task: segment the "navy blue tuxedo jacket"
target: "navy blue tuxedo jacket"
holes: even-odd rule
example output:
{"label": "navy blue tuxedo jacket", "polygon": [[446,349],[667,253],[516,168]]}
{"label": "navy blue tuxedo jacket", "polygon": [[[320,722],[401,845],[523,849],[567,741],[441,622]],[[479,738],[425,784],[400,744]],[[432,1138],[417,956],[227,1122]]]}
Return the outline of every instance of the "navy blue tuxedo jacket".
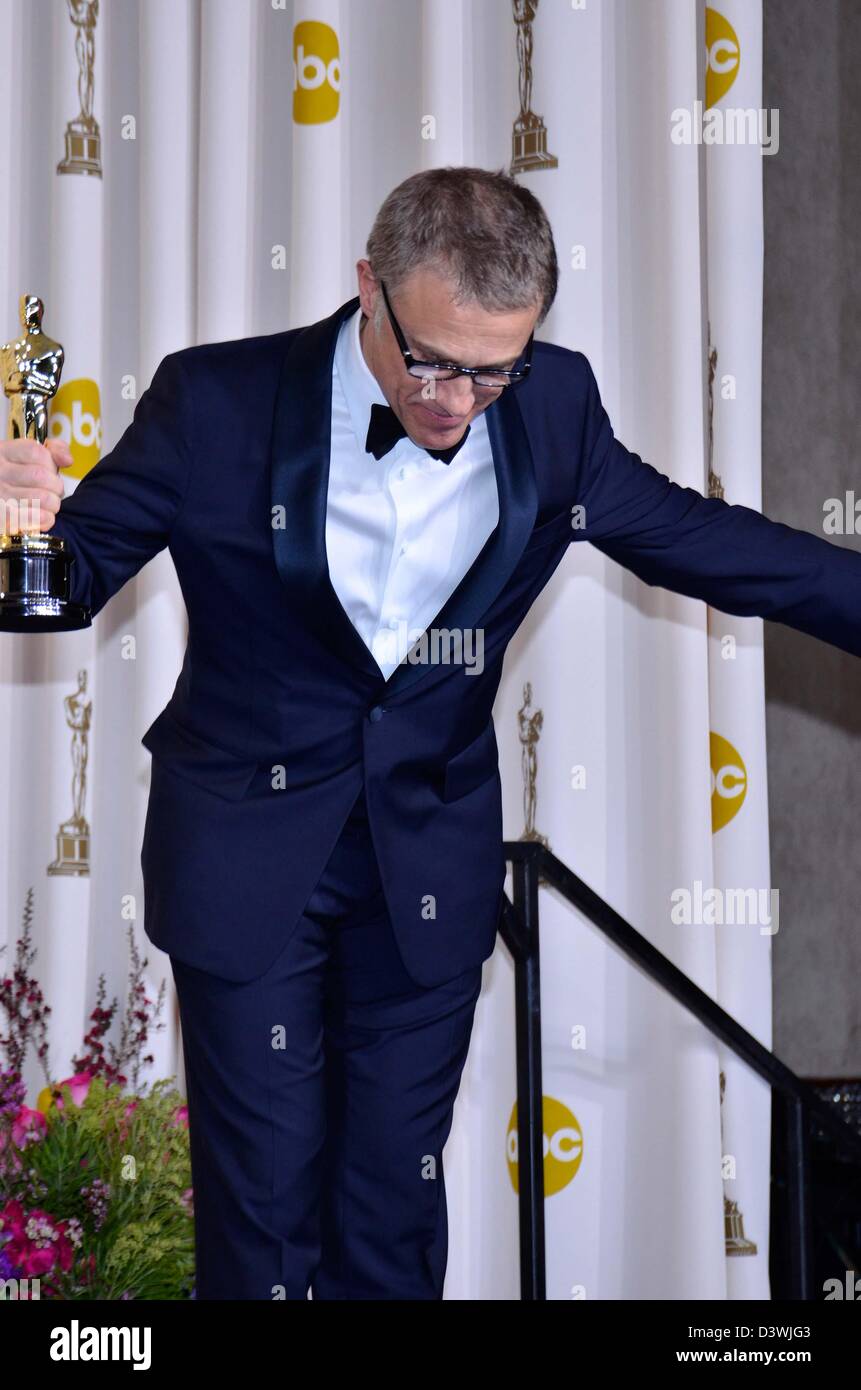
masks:
{"label": "navy blue tuxedo jacket", "polygon": [[588,360],[580,353],[538,341],[530,378],[503,393],[486,411],[500,500],[500,519],[474,564],[430,625],[438,629],[484,629],[484,666],[479,675],[466,664],[402,664],[386,680],[349,620],[329,580],[324,540],[330,436],[331,369],[338,326],[359,304],[355,298],[324,320],[301,329],[181,350],[164,358],[120,441],[64,501],[54,528],[76,555],[73,595],[96,611],[159,550],[169,547],[188,611],[188,643],[172,698],[141,739],[153,761],[142,854],[147,936],[182,961],[233,980],[250,980],[273,962],[302,911],[364,779],[373,836],[395,932],[407,969],[418,983],[432,986],[479,963],[493,951],[504,880],[500,783],[492,710],[507,644],[572,542],[587,540],[647,582],[704,600],[727,613],[769,617],[861,656],[861,554],[674,483],[616,440]]}

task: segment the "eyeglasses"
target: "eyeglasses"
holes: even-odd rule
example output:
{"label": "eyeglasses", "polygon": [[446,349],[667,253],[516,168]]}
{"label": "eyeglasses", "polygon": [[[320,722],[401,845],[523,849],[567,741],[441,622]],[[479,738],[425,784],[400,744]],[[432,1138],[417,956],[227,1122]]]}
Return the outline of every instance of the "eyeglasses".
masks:
{"label": "eyeglasses", "polygon": [[391,324],[408,372],[415,377],[439,380],[449,380],[461,375],[469,376],[477,386],[499,389],[526,379],[531,367],[531,354],[534,332],[530,337],[518,360],[525,358],[522,367],[509,370],[482,367],[470,368],[451,363],[429,362],[416,359],[410,351],[402,330],[393,312],[384,283],[380,280],[384,301]]}

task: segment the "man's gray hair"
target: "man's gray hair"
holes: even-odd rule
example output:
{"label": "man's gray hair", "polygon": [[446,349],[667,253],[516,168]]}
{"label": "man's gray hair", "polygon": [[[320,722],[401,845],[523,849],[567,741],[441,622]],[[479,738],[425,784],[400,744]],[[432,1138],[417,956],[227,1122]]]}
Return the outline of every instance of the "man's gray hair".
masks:
{"label": "man's gray hair", "polygon": [[[379,210],[367,242],[366,255],[377,280],[383,279],[390,296],[420,267],[431,269],[455,282],[455,303],[476,302],[489,313],[542,305],[536,326],[543,322],[556,296],[558,267],[551,227],[542,206],[530,191],[506,173],[470,167],[449,166],[420,172],[407,178],[388,195]],[[380,295],[377,304],[378,325],[384,309]]]}

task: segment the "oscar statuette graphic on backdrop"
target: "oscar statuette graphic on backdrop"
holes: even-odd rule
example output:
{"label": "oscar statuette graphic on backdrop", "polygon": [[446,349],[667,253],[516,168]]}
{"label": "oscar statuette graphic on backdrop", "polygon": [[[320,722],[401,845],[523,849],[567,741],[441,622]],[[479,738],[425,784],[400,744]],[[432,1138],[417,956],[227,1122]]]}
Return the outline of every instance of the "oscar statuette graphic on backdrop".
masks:
{"label": "oscar statuette graphic on backdrop", "polygon": [[523,779],[524,830],[519,839],[523,842],[536,842],[549,849],[549,838],[536,829],[535,820],[537,801],[537,748],[543,724],[543,710],[532,710],[532,682],[525,682],[523,689],[523,703],[518,712],[518,735],[522,748],[521,763]]}
{"label": "oscar statuette graphic on backdrop", "polygon": [[547,131],[542,117],[531,110],[533,79],[533,39],[532,26],[537,13],[539,0],[512,0],[516,33],[520,111],[515,121],[512,136],[512,158],[510,169],[511,175],[543,169],[558,168],[558,158],[547,151]]}
{"label": "oscar statuette graphic on backdrop", "polygon": [[[89,627],[92,621],[89,609],[70,600],[71,566],[75,562],[63,539],[38,532],[38,516],[33,516],[27,504],[7,503],[8,513],[3,516],[0,540],[0,631],[13,632],[69,631]],[[36,295],[23,294],[20,299],[21,337],[0,347],[0,379],[10,403],[8,438],[27,438],[44,445],[47,437],[48,417],[47,403],[58,389],[64,358],[63,346],[42,332],[43,301]]]}
{"label": "oscar statuette graphic on backdrop", "polygon": [[102,178],[100,129],[93,113],[95,46],[95,32],[98,19],[99,5],[98,0],[68,0],[69,17],[75,28],[75,49],[78,66],[78,91],[80,110],[78,116],[67,123],[65,134],[65,155],[56,168],[59,174],[82,174]]}
{"label": "oscar statuette graphic on backdrop", "polygon": [[63,702],[67,725],[72,730],[71,753],[73,770],[72,783],[72,816],[61,824],[56,834],[56,859],[46,867],[50,876],[85,876],[90,874],[89,854],[90,828],[84,813],[86,790],[86,773],[89,751],[89,735],[92,719],[92,700],[87,697],[87,670],[83,669],[78,672],[78,685],[74,693],[65,697]]}

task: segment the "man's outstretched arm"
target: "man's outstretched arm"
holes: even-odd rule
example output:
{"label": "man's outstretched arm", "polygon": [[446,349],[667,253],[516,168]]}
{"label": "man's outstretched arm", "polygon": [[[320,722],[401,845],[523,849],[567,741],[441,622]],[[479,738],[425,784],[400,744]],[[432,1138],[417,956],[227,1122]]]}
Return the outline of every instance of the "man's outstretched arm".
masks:
{"label": "man's outstretched arm", "polygon": [[784,623],[861,657],[861,554],[771,519],[752,509],[703,496],[694,489],[674,483],[616,440],[590,365],[585,358],[588,376],[583,478],[578,503],[583,507],[584,525],[574,539],[587,540],[647,583],[698,598],[726,613],[767,618]]}
{"label": "man's outstretched arm", "polygon": [[76,561],[72,571],[76,600],[90,604],[94,615],[149,560],[169,543],[171,529],[182,505],[190,479],[192,437],[192,396],[186,373],[175,353],[164,358],[137,404],[132,421],[115,446],[80,482],[72,495],[64,499],[51,534],[65,536]]}
{"label": "man's outstretched arm", "polygon": [[65,538],[75,561],[71,569],[72,600],[90,606],[94,615],[146,562],[167,545],[190,481],[193,399],[179,353],[165,356],[135,409],[133,420],[116,445],[79,483],[74,493],[61,501],[63,482],[57,469],[70,461],[69,450],[56,439],[43,446],[31,440],[0,441],[0,504],[40,502],[43,531]]}

